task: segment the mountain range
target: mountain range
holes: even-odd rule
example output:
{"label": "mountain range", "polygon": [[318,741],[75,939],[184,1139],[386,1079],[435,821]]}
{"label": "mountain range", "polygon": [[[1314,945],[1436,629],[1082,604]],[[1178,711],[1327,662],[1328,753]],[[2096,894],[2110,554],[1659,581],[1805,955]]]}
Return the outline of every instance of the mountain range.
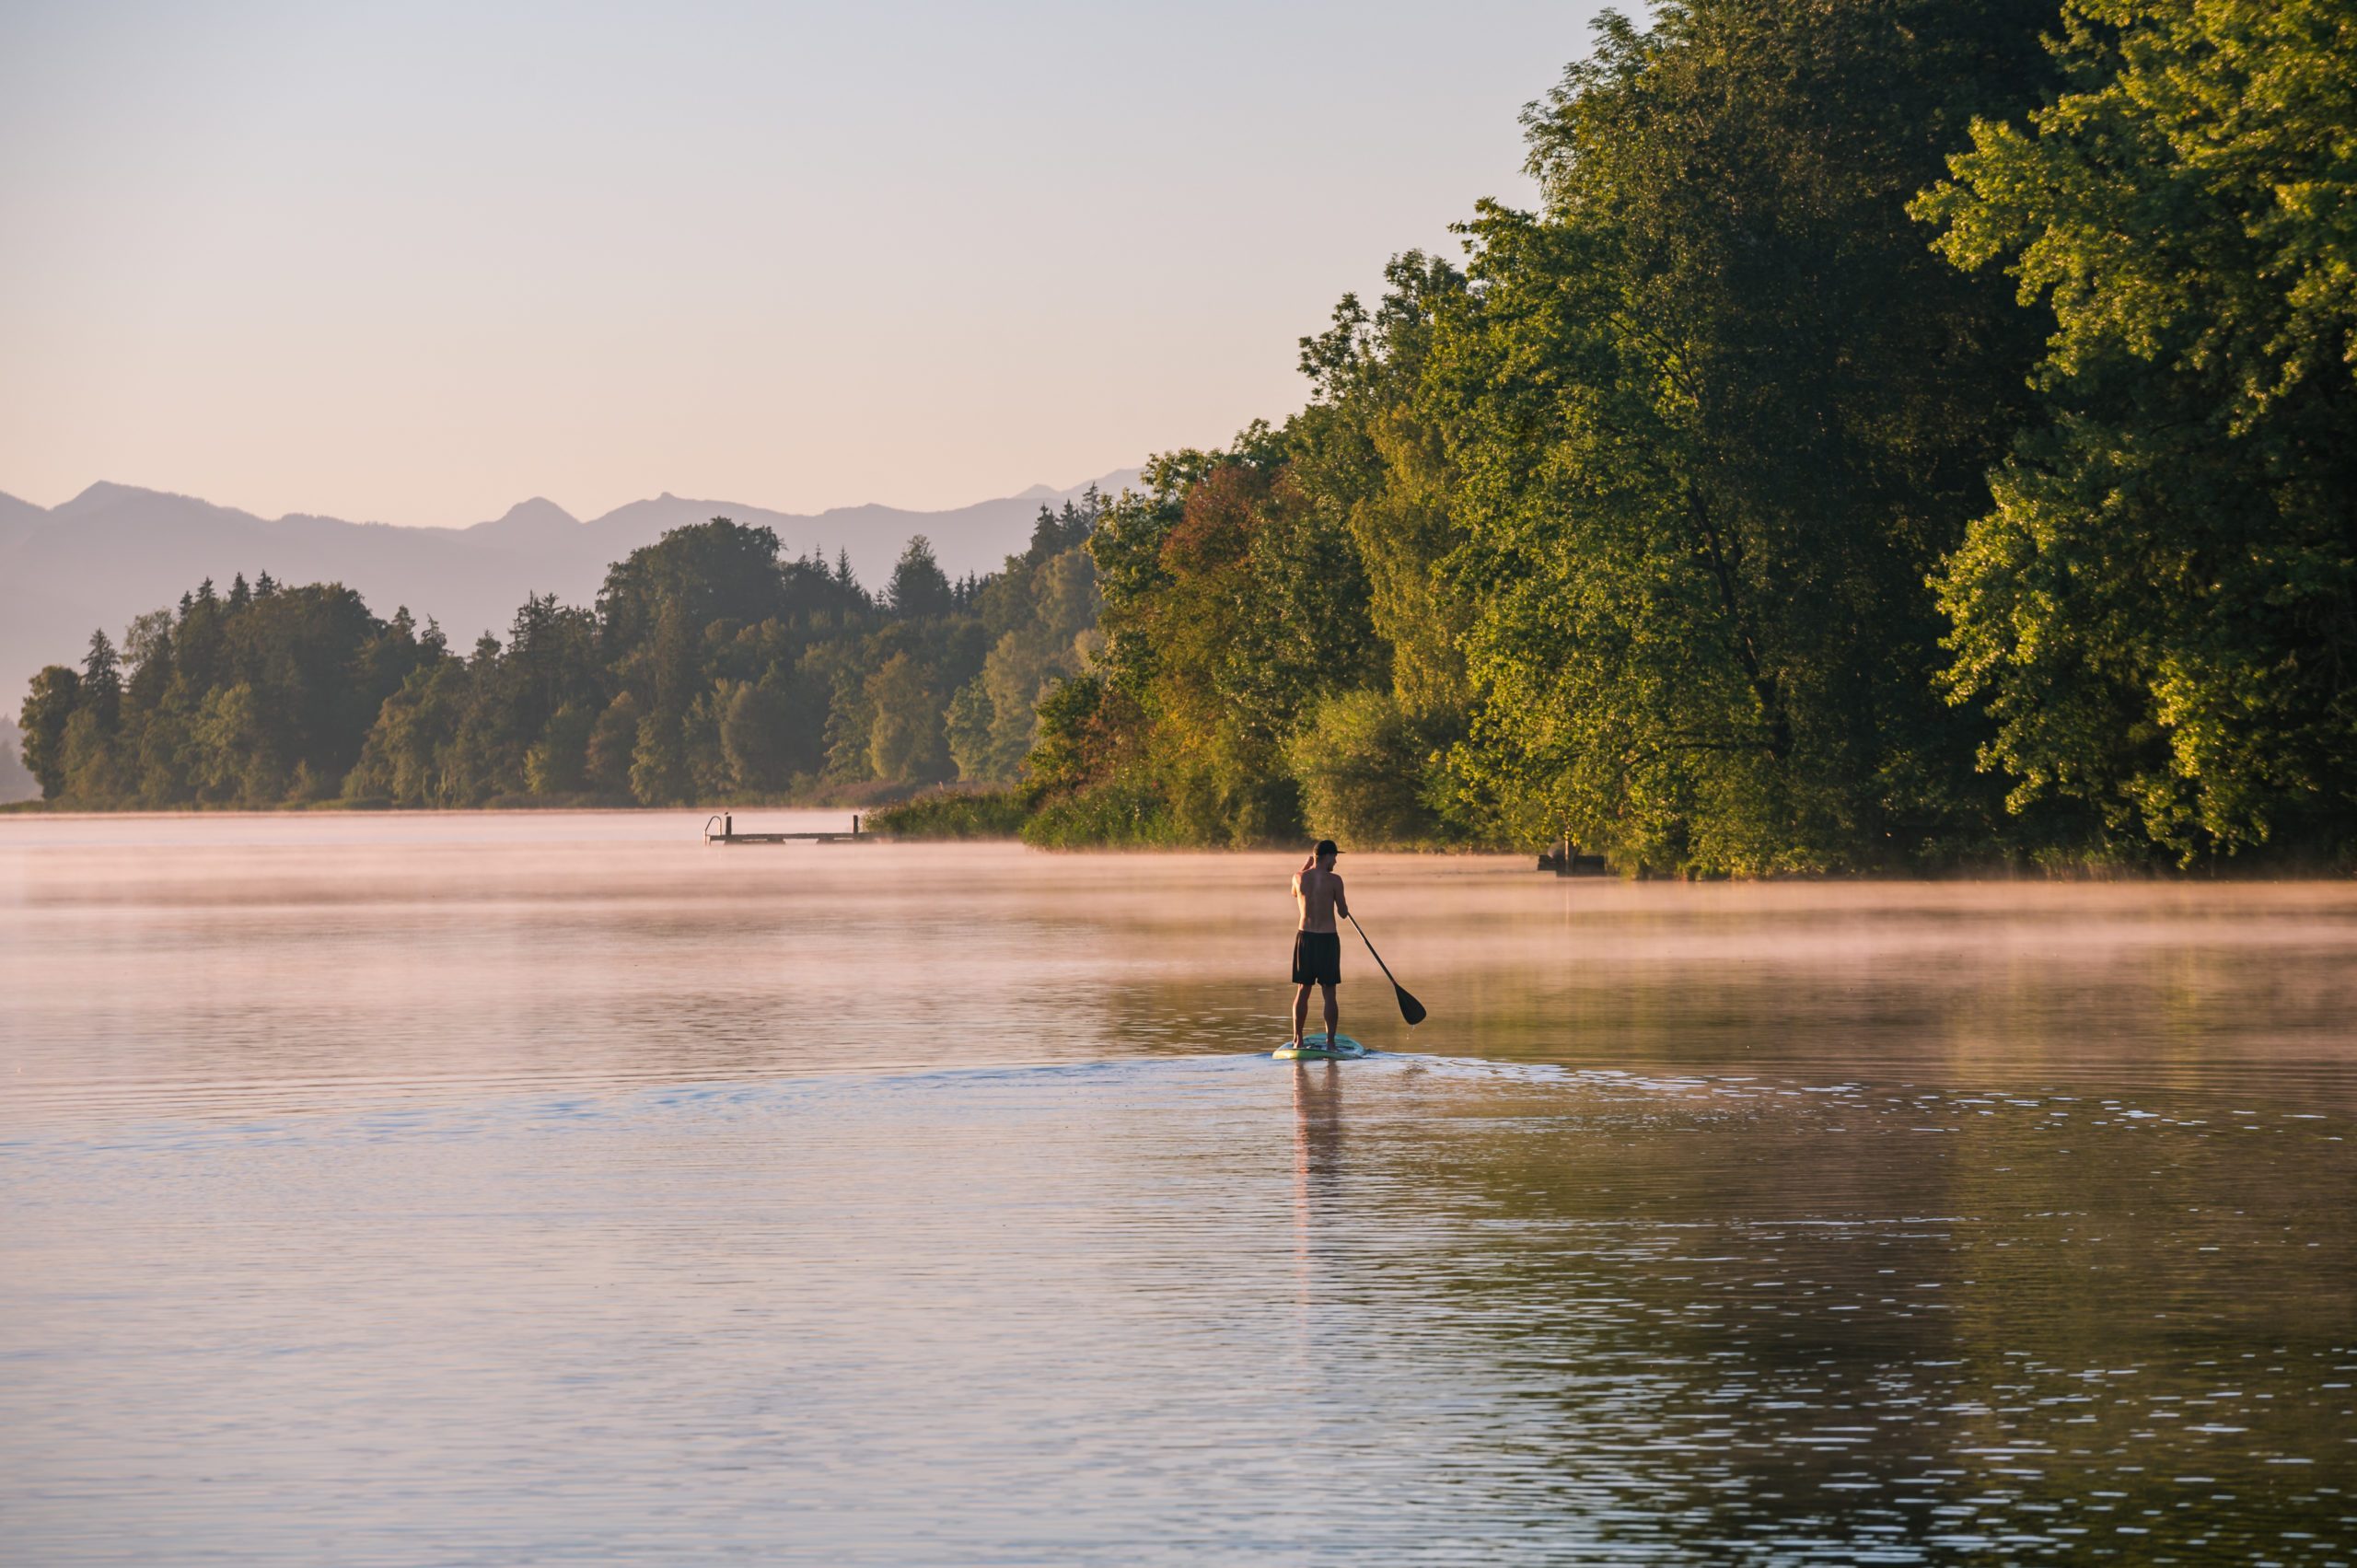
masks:
{"label": "mountain range", "polygon": [[[393,526],[296,514],[271,519],[182,495],[102,482],[52,509],[0,494],[0,706],[13,712],[29,679],[46,663],[79,664],[94,628],[118,638],[133,616],[171,604],[208,575],[225,589],[233,575],[268,573],[284,584],[337,581],[358,591],[380,616],[405,604],[418,619],[435,618],[461,652],[484,630],[502,635],[528,593],[553,593],[563,603],[590,604],[611,563],[675,528],[721,516],[775,530],[788,555],[846,553],[863,583],[880,587],[911,536],[924,533],[951,577],[992,571],[1028,543],[1038,509],[1080,496],[1088,483],[1063,490],[1044,486],[946,511],[923,512],[871,505],[799,516],[734,502],[658,495],[584,521],[542,497],[523,501],[496,519],[461,528]],[[1132,468],[1089,482],[1109,496],[1138,481]]]}

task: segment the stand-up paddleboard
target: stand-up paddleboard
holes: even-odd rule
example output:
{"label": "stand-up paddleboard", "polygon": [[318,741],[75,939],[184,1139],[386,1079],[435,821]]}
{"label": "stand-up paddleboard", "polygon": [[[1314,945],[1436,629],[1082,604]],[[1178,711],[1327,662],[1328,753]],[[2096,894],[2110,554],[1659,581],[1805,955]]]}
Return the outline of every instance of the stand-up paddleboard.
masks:
{"label": "stand-up paddleboard", "polygon": [[1272,1059],[1280,1061],[1310,1060],[1359,1060],[1368,1055],[1367,1050],[1359,1040],[1344,1036],[1331,1041],[1322,1033],[1306,1034],[1302,1047],[1295,1048],[1289,1041],[1271,1052]]}

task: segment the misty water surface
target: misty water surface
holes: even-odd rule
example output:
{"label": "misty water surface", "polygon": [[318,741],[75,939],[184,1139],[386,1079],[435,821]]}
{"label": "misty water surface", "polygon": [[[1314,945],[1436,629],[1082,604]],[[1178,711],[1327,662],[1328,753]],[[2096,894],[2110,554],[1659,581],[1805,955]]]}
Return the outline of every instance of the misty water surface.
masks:
{"label": "misty water surface", "polygon": [[1299,1068],[1266,1061],[1289,1000],[1287,856],[1039,855],[1009,846],[702,847],[695,815],[624,815],[0,819],[0,1558],[8,1562],[2350,1562],[2355,1557],[2357,891],[2344,884],[1632,886],[1538,876],[1522,860],[1344,857],[1354,905],[1433,1020],[1410,1036],[1362,948],[1345,950],[1344,1025],[1386,1055]]}

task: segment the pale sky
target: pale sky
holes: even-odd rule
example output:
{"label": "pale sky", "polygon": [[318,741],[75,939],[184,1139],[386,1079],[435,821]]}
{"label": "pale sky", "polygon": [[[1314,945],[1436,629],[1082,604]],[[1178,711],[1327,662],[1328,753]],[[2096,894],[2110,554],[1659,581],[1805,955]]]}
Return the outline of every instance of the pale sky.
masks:
{"label": "pale sky", "polygon": [[52,505],[101,479],[193,494],[269,516],[294,510],[407,524],[470,524],[540,494],[586,517],[660,491],[803,511],[867,501],[935,508],[1088,477],[1177,446],[1223,444],[1252,416],[1282,418],[1303,401],[1295,348],[1346,289],[1372,293],[1392,252],[1442,246],[1481,195],[1528,203],[1517,112],[1589,47],[1590,0],[1231,4],[742,4],[149,3],[0,0],[0,491]]}

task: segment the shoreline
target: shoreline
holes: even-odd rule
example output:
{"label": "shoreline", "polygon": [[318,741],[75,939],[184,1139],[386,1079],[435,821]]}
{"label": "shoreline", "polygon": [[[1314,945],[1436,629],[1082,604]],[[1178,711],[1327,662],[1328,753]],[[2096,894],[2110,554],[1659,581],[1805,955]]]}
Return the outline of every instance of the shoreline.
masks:
{"label": "shoreline", "polygon": [[[1289,840],[1250,845],[1165,843],[1033,843],[1017,831],[931,832],[879,823],[891,807],[848,804],[819,805],[731,802],[721,805],[563,804],[416,807],[335,802],[261,807],[206,806],[125,809],[53,807],[43,802],[0,803],[0,838],[10,821],[152,821],[203,819],[263,820],[383,817],[406,819],[588,816],[691,816],[699,812],[859,815],[864,836],[904,845],[1014,844],[1052,854],[1202,855],[1261,856],[1297,853],[1301,846]],[[1597,887],[1679,882],[1698,886],[2024,884],[2082,886],[2141,883],[2160,887],[2197,885],[2333,884],[2357,880],[2357,872],[2339,866],[2213,865],[2188,868],[2107,865],[2042,865],[2017,860],[1972,863],[1937,870],[1882,868],[1736,877],[1705,877],[1664,873],[1585,872],[1565,877],[1532,864],[1530,877]],[[1504,845],[1372,845],[1353,852],[1362,855],[1440,861],[1507,858],[1535,863],[1537,853]]]}

